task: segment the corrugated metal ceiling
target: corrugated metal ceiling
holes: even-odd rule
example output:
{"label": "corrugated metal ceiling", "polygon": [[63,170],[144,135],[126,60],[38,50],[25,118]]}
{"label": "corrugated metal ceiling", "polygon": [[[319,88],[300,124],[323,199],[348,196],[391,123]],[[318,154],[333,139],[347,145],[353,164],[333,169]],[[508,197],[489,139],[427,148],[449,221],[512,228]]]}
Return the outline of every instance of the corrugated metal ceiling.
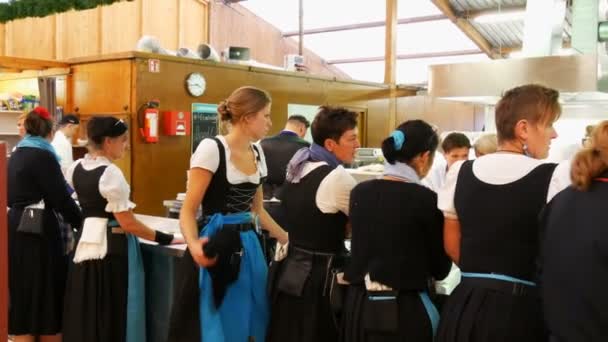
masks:
{"label": "corrugated metal ceiling", "polygon": [[[514,20],[491,23],[480,23],[473,20],[469,20],[473,27],[495,48],[516,48],[521,47],[523,40],[523,33],[524,23],[523,19]],[[499,11],[502,9],[511,9],[520,7],[525,10],[526,0],[449,0],[450,4],[455,12],[466,17],[468,12],[483,11]],[[571,27],[571,8],[567,8],[566,17],[564,28],[564,40],[569,42]]]}
{"label": "corrugated metal ceiling", "polygon": [[526,4],[526,0],[450,0],[450,4],[455,11],[460,13],[468,11],[475,10],[496,9],[500,7],[511,7],[522,6]]}

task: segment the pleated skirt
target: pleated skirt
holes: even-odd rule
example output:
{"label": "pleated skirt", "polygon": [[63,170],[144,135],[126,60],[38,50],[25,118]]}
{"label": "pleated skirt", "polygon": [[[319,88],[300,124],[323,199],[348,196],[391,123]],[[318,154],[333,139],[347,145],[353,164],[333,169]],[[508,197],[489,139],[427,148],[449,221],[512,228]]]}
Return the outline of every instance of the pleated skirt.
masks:
{"label": "pleated skirt", "polygon": [[125,234],[110,234],[109,251],[105,258],[100,260],[89,260],[77,264],[71,263],[67,281],[64,312],[63,342],[124,342],[126,338],[128,279],[128,256],[126,238]]}
{"label": "pleated skirt", "polygon": [[330,305],[326,281],[327,271],[327,257],[314,256],[311,271],[302,291],[302,295],[298,297],[277,290],[271,301],[271,317],[267,341],[272,342],[288,341],[293,342],[306,342],[310,341],[321,342],[337,342],[339,337],[338,322],[335,322]]}
{"label": "pleated skirt", "polygon": [[427,313],[418,293],[414,292],[404,292],[400,293],[397,301],[398,309],[398,327],[397,331],[389,333],[372,331],[366,330],[364,319],[366,312],[369,308],[367,302],[367,292],[363,286],[349,286],[347,292],[342,319],[342,328],[340,341],[346,342],[433,342],[431,323]]}
{"label": "pleated skirt", "polygon": [[476,287],[463,282],[458,285],[445,304],[441,313],[441,317],[436,342],[505,342],[509,341],[528,342],[547,341],[547,332],[544,326],[540,298],[536,296],[516,296],[494,290]]}
{"label": "pleated skirt", "polygon": [[64,254],[60,231],[55,218],[45,214],[43,235],[38,235],[16,232],[22,211],[17,209],[11,209],[8,214],[9,232],[9,334],[16,335],[54,335],[61,332],[64,294],[66,279],[68,258]]}

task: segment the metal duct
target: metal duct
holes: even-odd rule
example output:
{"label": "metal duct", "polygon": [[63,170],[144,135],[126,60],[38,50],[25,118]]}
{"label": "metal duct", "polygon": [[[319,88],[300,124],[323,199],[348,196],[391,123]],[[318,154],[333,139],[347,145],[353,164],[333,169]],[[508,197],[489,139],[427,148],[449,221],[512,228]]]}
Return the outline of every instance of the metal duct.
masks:
{"label": "metal duct", "polygon": [[[598,0],[574,0],[572,10],[572,47],[583,54],[568,56],[552,56],[516,59],[496,60],[486,62],[436,65],[430,67],[429,92],[431,96],[460,101],[488,104],[494,104],[500,98],[504,91],[519,85],[534,83],[542,84],[560,91],[562,101],[571,104],[608,104],[608,57],[604,43],[598,43],[598,22],[605,20],[606,14],[599,11]],[[608,32],[604,26],[604,35]]]}
{"label": "metal duct", "polygon": [[524,20],[523,45],[522,51],[524,56],[531,57],[557,55],[562,45],[562,37],[566,12],[566,0],[528,0],[526,4],[526,10]]}
{"label": "metal duct", "polygon": [[573,1],[572,10],[572,48],[577,52],[585,54],[598,52],[598,26],[600,13],[599,12],[599,0],[578,0]]}

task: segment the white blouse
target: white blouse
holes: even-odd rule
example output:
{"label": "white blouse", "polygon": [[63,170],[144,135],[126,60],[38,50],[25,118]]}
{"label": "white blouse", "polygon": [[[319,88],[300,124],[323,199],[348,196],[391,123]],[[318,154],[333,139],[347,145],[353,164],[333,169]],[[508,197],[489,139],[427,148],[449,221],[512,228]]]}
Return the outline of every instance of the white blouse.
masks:
{"label": "white blouse", "polygon": [[[231,152],[224,136],[218,135],[217,137],[224,146],[228,181],[232,184],[239,184],[248,182],[257,184],[260,183],[260,178],[267,176],[267,169],[265,157],[262,148],[257,144],[256,147],[259,154],[260,161],[258,162],[256,157],[256,163],[258,172],[250,175],[246,175],[235,166],[230,159]],[[218,144],[212,139],[203,139],[198,146],[191,158],[190,163],[190,168],[201,168],[215,173],[219,166],[220,158]]]}
{"label": "white blouse", "polygon": [[[499,185],[507,184],[521,179],[538,166],[546,162],[531,158],[520,154],[502,153],[494,153],[480,157],[473,162],[473,174],[480,180],[488,184]],[[464,161],[460,161],[452,165],[447,174],[445,184],[438,193],[438,208],[443,211],[445,217],[457,219],[457,215],[454,203],[454,198],[459,171]],[[571,181],[569,176],[570,164],[569,160],[559,164],[555,170],[551,179],[548,191],[547,203],[558,193],[570,185]]]}
{"label": "white blouse", "polygon": [[81,164],[85,170],[89,171],[101,166],[107,166],[99,181],[98,189],[102,197],[106,199],[108,203],[105,208],[105,211],[114,213],[127,211],[136,207],[135,203],[129,201],[130,193],[130,187],[125,178],[122,172],[118,167],[105,157],[93,157],[87,154],[83,159],[79,159],[70,166],[66,174],[66,180],[73,189],[73,174],[76,166]]}
{"label": "white blouse", "polygon": [[[340,165],[330,172],[321,182],[317,190],[315,199],[316,204],[320,211],[326,214],[331,214],[339,212],[349,215],[349,209],[350,195],[351,191],[357,184],[356,180]],[[304,166],[302,176],[303,177],[317,168],[323,165],[328,165],[324,162],[307,162]]]}

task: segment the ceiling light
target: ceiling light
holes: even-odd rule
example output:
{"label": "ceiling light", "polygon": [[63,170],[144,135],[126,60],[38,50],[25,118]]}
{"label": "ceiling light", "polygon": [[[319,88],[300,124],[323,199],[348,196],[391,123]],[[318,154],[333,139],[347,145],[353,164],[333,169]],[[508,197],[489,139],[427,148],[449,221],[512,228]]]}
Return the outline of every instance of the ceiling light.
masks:
{"label": "ceiling light", "polygon": [[486,23],[498,23],[505,22],[522,20],[524,19],[525,11],[523,10],[517,10],[515,11],[508,11],[491,13],[483,14],[477,16],[473,18],[474,21],[481,24]]}

